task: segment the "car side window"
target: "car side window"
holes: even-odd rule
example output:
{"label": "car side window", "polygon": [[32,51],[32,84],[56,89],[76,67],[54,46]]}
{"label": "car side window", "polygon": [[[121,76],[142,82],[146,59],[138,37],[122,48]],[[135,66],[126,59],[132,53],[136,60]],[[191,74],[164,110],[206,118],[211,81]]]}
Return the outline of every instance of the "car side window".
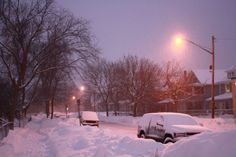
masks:
{"label": "car side window", "polygon": [[155,126],[159,125],[163,126],[164,122],[163,121],[163,117],[159,116],[160,115],[156,115],[152,117],[151,122],[151,126]]}
{"label": "car side window", "polygon": [[156,122],[155,117],[154,115],[151,119],[150,124],[150,126],[155,126],[155,120]]}

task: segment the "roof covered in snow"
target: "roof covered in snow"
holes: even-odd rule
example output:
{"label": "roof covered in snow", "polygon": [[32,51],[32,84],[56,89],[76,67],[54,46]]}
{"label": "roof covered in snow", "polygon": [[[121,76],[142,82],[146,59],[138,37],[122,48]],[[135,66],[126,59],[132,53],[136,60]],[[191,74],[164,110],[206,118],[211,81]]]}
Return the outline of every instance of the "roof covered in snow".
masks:
{"label": "roof covered in snow", "polygon": [[[196,70],[192,70],[201,84],[211,84],[212,79],[212,75],[211,71],[204,69],[194,69]],[[215,83],[225,82],[230,81],[227,78],[226,70],[215,70]]]}
{"label": "roof covered in snow", "polygon": [[229,72],[236,71],[236,65],[234,65],[229,68],[224,71]]}
{"label": "roof covered in snow", "polygon": [[[231,92],[227,92],[229,93],[225,93],[220,95],[215,96],[215,100],[223,100],[232,99],[232,93]],[[206,101],[211,101],[212,98],[210,97],[211,98],[207,98]]]}
{"label": "roof covered in snow", "polygon": [[166,98],[168,99],[165,99],[161,101],[157,102],[160,104],[173,103],[174,103],[174,100],[170,98]]}

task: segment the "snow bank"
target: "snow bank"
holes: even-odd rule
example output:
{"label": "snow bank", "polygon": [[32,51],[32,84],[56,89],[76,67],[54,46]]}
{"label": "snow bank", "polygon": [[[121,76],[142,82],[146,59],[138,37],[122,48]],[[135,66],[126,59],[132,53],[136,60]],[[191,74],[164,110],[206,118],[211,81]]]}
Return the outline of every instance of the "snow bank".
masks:
{"label": "snow bank", "polygon": [[208,117],[195,117],[196,121],[206,127],[213,131],[225,131],[229,130],[236,129],[236,125],[235,121],[236,122],[233,118],[233,116],[229,115],[224,115],[226,116],[218,117],[213,119]]}
{"label": "snow bank", "polygon": [[48,119],[43,115],[39,115],[34,117],[33,117],[31,122],[27,124],[26,128],[17,128],[13,131],[10,132],[7,138],[4,138],[0,147],[0,156],[9,157],[47,157],[72,157],[76,156],[83,157],[133,157],[141,156],[144,157],[155,156],[159,152],[164,149],[164,145],[163,145],[152,140],[148,140],[133,138],[127,136],[123,136],[116,134],[111,130],[94,127],[85,126],[81,127],[77,118],[67,118]]}
{"label": "snow bank", "polygon": [[162,157],[235,157],[236,155],[236,130],[229,130],[231,131],[217,132],[210,132],[190,137],[192,138],[187,138],[179,141],[174,144],[170,144],[163,152]]}

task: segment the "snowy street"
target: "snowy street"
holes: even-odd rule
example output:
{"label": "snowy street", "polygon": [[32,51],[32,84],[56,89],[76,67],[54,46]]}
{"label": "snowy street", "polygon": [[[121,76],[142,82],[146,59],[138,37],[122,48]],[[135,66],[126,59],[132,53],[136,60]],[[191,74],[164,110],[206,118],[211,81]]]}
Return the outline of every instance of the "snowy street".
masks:
{"label": "snowy street", "polygon": [[206,118],[195,118],[201,123],[212,129],[212,132],[205,133],[193,136],[179,141],[173,144],[162,144],[150,139],[140,139],[136,137],[136,124],[139,118],[127,117],[123,116],[117,117],[104,117],[100,116],[103,122],[101,122],[99,127],[80,126],[78,118],[69,117],[69,118],[62,117],[53,119],[47,119],[44,114],[40,114],[32,117],[32,121],[27,124],[24,128],[17,128],[13,131],[10,131],[8,136],[1,141],[0,147],[1,157],[178,157],[182,156],[189,157],[210,157],[220,157],[224,156],[229,157],[235,157],[236,155],[235,147],[236,143],[236,126],[232,118],[218,118],[213,120]]}
{"label": "snowy street", "polygon": [[137,137],[137,128],[136,126],[132,126],[125,124],[127,125],[123,124],[113,123],[105,122],[101,122],[100,125],[101,128],[106,129],[113,130],[117,130],[113,133],[120,135],[132,137],[134,138]]}

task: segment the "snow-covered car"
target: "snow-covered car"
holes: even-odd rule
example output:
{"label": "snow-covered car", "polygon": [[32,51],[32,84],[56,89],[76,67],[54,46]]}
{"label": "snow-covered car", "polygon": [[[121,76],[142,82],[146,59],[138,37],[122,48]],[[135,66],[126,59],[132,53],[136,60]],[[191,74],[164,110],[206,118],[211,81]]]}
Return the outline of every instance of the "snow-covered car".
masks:
{"label": "snow-covered car", "polygon": [[139,120],[137,135],[140,139],[140,137],[145,138],[151,138],[163,143],[174,142],[184,137],[186,137],[200,133],[206,131],[208,131],[208,129],[204,127],[197,123],[197,122],[192,116],[185,114],[179,113],[163,112],[159,112],[157,113],[150,113],[144,114],[140,121]]}
{"label": "snow-covered car", "polygon": [[99,127],[99,119],[97,113],[92,111],[82,111],[81,114],[80,120],[80,124],[83,125],[95,126]]}

